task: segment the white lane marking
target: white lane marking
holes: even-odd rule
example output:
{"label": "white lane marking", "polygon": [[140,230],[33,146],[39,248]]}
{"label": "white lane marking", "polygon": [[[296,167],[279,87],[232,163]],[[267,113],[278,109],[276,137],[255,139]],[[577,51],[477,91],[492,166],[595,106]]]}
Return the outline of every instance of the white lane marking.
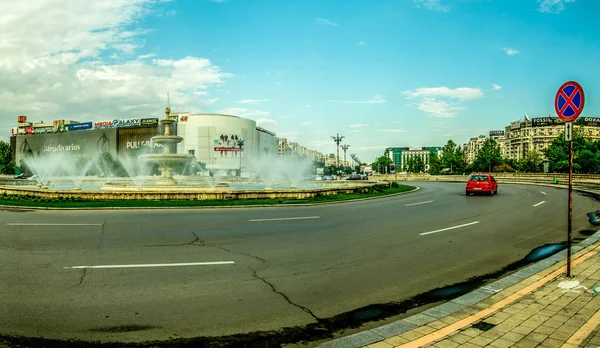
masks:
{"label": "white lane marking", "polygon": [[274,221],[293,220],[312,219],[318,219],[321,217],[319,216],[310,216],[306,217],[295,217],[281,218],[261,219],[251,219],[248,221],[253,222],[270,221]]}
{"label": "white lane marking", "polygon": [[546,195],[546,193],[542,191],[539,192],[543,194]]}
{"label": "white lane marking", "polygon": [[427,235],[445,231],[455,229],[472,225],[480,223],[478,222],[480,221],[475,221],[473,222],[464,224],[450,227],[433,231],[421,233],[419,235],[424,236],[422,235]]}
{"label": "white lane marking", "polygon": [[82,266],[75,266],[63,267],[66,269],[99,269],[122,268],[134,268],[157,267],[164,267],[187,266],[199,266],[216,265],[220,265],[235,264],[235,261],[218,261],[214,262],[202,262],[180,263],[152,264],[140,264],[118,265],[104,265]]}
{"label": "white lane marking", "polygon": [[435,202],[432,200],[428,201],[420,202],[415,203],[405,204],[405,206],[411,206],[425,204]]}
{"label": "white lane marking", "polygon": [[542,201],[538,203],[533,205],[533,207],[536,207],[545,203],[545,201]]}
{"label": "white lane marking", "polygon": [[101,226],[104,224],[98,223],[6,223],[6,225],[11,226]]}

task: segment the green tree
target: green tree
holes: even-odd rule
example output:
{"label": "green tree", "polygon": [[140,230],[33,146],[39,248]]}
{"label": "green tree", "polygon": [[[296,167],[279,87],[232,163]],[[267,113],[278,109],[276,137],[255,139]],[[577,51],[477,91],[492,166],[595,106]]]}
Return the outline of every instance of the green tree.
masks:
{"label": "green tree", "polygon": [[0,141],[0,174],[14,174],[16,166],[15,162],[12,159],[12,150],[9,143]]}
{"label": "green tree", "polygon": [[424,171],[425,169],[425,164],[420,156],[411,156],[413,157],[409,157],[405,164],[405,168],[403,169],[407,172],[412,173],[420,173]]}
{"label": "green tree", "polygon": [[442,166],[441,160],[436,151],[430,151],[429,158],[429,173],[433,175],[437,175],[441,174]]}
{"label": "green tree", "polygon": [[534,151],[529,151],[526,157],[519,160],[517,167],[520,172],[530,172],[535,173],[543,171],[543,158],[541,153]]}
{"label": "green tree", "polygon": [[[589,162],[591,157],[590,152],[593,154],[595,159],[599,151],[600,144],[587,138],[581,128],[575,128],[573,134],[573,156],[574,163],[573,167],[575,171],[581,171],[588,172],[592,170],[597,173],[600,168],[596,168],[594,164]],[[550,172],[562,172],[564,173],[569,171],[569,143],[564,139],[564,131],[555,139],[549,147],[543,150],[543,152],[548,162]]]}
{"label": "green tree", "polygon": [[381,156],[376,159],[376,161],[372,163],[373,169],[374,170],[380,173],[389,173],[390,171],[390,165],[392,161],[389,157],[385,156]]}
{"label": "green tree", "polygon": [[502,163],[502,159],[500,146],[498,144],[494,139],[489,138],[484,141],[481,149],[477,152],[476,157],[472,165],[472,169],[475,171],[489,171],[496,166]]}
{"label": "green tree", "polygon": [[451,140],[448,140],[447,144],[442,147],[442,155],[440,159],[441,165],[443,170],[448,171],[448,169],[451,173],[464,171],[466,164],[463,157],[463,152],[459,146]]}

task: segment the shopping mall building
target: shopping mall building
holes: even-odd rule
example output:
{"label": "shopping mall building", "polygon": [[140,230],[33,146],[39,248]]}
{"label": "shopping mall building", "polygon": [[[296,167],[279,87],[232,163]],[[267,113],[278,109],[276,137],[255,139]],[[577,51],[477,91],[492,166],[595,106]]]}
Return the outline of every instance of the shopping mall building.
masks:
{"label": "shopping mall building", "polygon": [[[141,155],[139,154],[161,151],[161,144],[153,143],[150,138],[162,133],[158,118],[142,118],[110,119],[99,121],[80,122],[71,120],[57,120],[50,123],[39,122],[35,123],[28,121],[26,116],[19,116],[17,126],[12,129],[11,145],[16,163],[28,152],[38,155],[54,152],[69,153],[77,157],[95,157],[105,152],[109,153],[115,158]],[[195,114],[182,112],[169,114],[176,122],[173,128],[176,134],[183,137],[183,141],[177,145],[176,152],[194,155],[198,161],[205,163],[208,169],[236,170],[240,168],[248,168],[252,159],[279,155],[278,140],[273,132],[257,126],[255,121],[231,115],[213,114]]]}

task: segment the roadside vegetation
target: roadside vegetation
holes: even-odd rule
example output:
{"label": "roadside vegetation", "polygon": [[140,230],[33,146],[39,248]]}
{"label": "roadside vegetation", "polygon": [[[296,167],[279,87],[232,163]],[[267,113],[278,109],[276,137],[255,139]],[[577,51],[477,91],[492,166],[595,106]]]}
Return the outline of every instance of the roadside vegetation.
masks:
{"label": "roadside vegetation", "polygon": [[64,196],[54,199],[39,198],[31,195],[10,195],[6,194],[0,195],[0,205],[8,206],[31,207],[65,208],[120,207],[137,207],[141,208],[152,207],[202,207],[215,206],[219,207],[236,206],[268,205],[291,204],[303,204],[326,203],[366,198],[378,197],[410,191],[416,188],[412,186],[399,184],[395,182],[377,184],[364,188],[359,192],[347,194],[325,195],[317,194],[314,198],[300,199],[266,199],[244,200],[125,200],[99,201],[85,200],[75,195],[68,196]]}

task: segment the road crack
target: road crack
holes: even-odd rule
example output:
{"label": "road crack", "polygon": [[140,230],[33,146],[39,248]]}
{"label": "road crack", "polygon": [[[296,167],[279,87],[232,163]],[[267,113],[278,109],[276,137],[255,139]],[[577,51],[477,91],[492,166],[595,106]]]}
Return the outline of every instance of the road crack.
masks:
{"label": "road crack", "polygon": [[104,235],[106,222],[107,222],[107,219],[105,219],[101,226],[101,234]]}
{"label": "road crack", "polygon": [[291,300],[287,295],[280,291],[276,289],[276,287],[271,283],[264,278],[258,275],[257,270],[249,267],[249,268],[253,273],[253,277],[261,281],[270,287],[273,292],[279,295],[285,299],[289,304],[298,308],[305,312],[311,316],[318,322],[321,320],[308,308],[298,304],[292,301]]}
{"label": "road crack", "polygon": [[79,282],[76,286],[76,287],[80,286],[83,282],[84,279],[87,274],[87,268],[83,268],[83,272],[80,278]]}

